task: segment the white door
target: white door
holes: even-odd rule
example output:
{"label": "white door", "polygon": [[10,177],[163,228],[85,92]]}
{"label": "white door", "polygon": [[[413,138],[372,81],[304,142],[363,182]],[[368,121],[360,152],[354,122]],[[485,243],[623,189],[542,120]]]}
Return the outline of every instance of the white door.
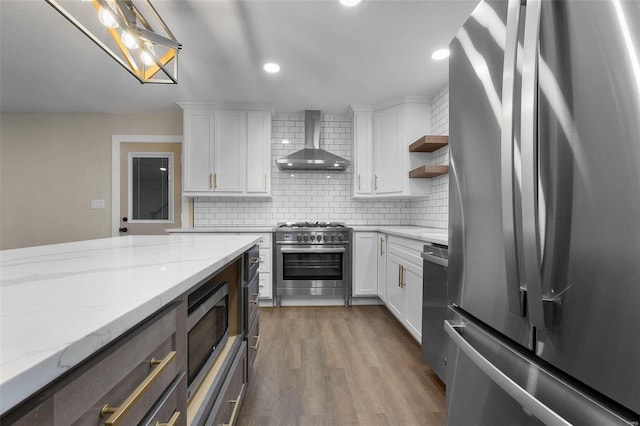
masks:
{"label": "white door", "polygon": [[374,190],[378,194],[402,192],[404,179],[403,172],[403,159],[405,154],[402,150],[402,138],[401,107],[397,106],[384,109],[376,112],[374,118],[374,165],[375,169]]}
{"label": "white door", "polygon": [[354,192],[357,194],[372,194],[372,162],[373,158],[372,151],[373,144],[372,133],[372,113],[370,112],[355,112],[353,118],[353,130],[355,170]]}
{"label": "white door", "polygon": [[262,193],[266,195],[270,193],[271,181],[271,113],[267,111],[249,111],[247,117],[247,193]]}
{"label": "white door", "polygon": [[385,303],[387,296],[386,287],[387,289],[386,282],[387,277],[386,274],[387,262],[386,257],[387,259],[386,250],[387,252],[386,241],[386,235],[382,234],[377,234],[378,246],[376,251],[378,258],[377,266],[378,286],[378,297]]}
{"label": "white door", "polygon": [[213,190],[213,181],[212,177],[213,169],[214,122],[214,113],[211,111],[184,111],[184,164],[185,168],[184,179],[184,187],[185,191],[197,191],[204,192]]}
{"label": "white door", "polygon": [[240,193],[244,192],[245,182],[246,152],[246,112],[238,111],[215,111],[215,131],[213,181],[213,189],[217,192],[236,192]]}
{"label": "white door", "polygon": [[422,270],[411,263],[405,263],[403,276],[405,304],[405,323],[407,328],[417,341],[421,343],[422,325],[422,309],[423,299],[422,291],[423,289]]}
{"label": "white door", "polygon": [[181,179],[182,174],[181,165],[181,155],[182,143],[120,143],[120,235],[137,234],[161,234],[166,233],[166,229],[181,227],[182,196]]}
{"label": "white door", "polygon": [[377,233],[373,232],[354,232],[354,256],[353,269],[354,273],[353,296],[377,296]]}
{"label": "white door", "polygon": [[400,285],[400,273],[401,259],[392,254],[387,254],[387,277],[386,281],[387,287],[387,298],[386,303],[391,312],[402,322],[404,321],[404,291]]}

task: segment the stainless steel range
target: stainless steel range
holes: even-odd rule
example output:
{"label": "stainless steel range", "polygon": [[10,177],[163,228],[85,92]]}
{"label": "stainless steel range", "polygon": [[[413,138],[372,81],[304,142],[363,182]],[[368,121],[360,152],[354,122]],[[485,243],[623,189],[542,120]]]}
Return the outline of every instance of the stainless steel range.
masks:
{"label": "stainless steel range", "polygon": [[280,224],[275,230],[274,249],[274,268],[276,272],[274,300],[277,306],[281,306],[282,296],[323,296],[338,295],[344,297],[345,306],[350,306],[351,302],[352,274],[352,229],[339,223],[329,222],[296,222]]}

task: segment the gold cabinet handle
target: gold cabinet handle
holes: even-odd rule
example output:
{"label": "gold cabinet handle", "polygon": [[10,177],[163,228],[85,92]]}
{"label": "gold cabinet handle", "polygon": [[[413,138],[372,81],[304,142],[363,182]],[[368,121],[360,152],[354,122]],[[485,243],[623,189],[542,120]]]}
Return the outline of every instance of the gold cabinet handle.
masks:
{"label": "gold cabinet handle", "polygon": [[259,293],[253,301],[252,299],[250,303],[254,304],[255,305],[259,304],[258,303],[259,297]]}
{"label": "gold cabinet handle", "polygon": [[165,358],[161,360],[151,359],[150,364],[153,366],[158,365],[134,390],[120,406],[111,406],[107,404],[101,409],[100,417],[110,416],[105,422],[105,426],[118,425],[126,415],[135,405],[138,401],[148,390],[156,380],[163,372],[175,359],[176,355],[176,351],[170,351]]}
{"label": "gold cabinet handle", "polygon": [[155,426],[175,426],[179,417],[180,417],[181,413],[178,411],[172,415],[168,422],[164,423],[157,421],[159,422],[156,422]]}
{"label": "gold cabinet handle", "polygon": [[213,189],[213,173],[210,173],[209,178],[210,189]]}
{"label": "gold cabinet handle", "polygon": [[234,400],[230,400],[227,402],[234,404],[234,407],[230,418],[229,423],[223,423],[222,426],[234,426],[238,411],[240,399],[241,394],[239,394],[237,398]]}
{"label": "gold cabinet handle", "polygon": [[265,174],[264,177],[264,189],[266,192],[267,188],[267,174]]}
{"label": "gold cabinet handle", "polygon": [[361,178],[359,173],[357,177],[358,181],[358,190],[362,189],[361,188]]}
{"label": "gold cabinet handle", "polygon": [[380,238],[380,256],[384,255],[383,254],[383,238]]}
{"label": "gold cabinet handle", "polygon": [[260,339],[261,336],[259,335],[255,336],[252,336],[256,338],[256,342],[255,345],[249,347],[252,349],[256,351],[257,352],[259,347]]}
{"label": "gold cabinet handle", "polygon": [[378,188],[378,177],[379,176],[375,175],[375,190],[379,189]]}
{"label": "gold cabinet handle", "polygon": [[404,288],[405,286],[405,269],[402,265],[401,267],[401,288]]}
{"label": "gold cabinet handle", "polygon": [[398,265],[398,287],[401,287],[402,269],[400,268],[402,268],[401,265]]}
{"label": "gold cabinet handle", "polygon": [[252,264],[258,264],[263,261],[262,256],[259,256],[259,257],[251,259],[250,262]]}
{"label": "gold cabinet handle", "polygon": [[213,188],[213,189],[217,189],[217,173],[214,173],[213,176],[214,181]]}

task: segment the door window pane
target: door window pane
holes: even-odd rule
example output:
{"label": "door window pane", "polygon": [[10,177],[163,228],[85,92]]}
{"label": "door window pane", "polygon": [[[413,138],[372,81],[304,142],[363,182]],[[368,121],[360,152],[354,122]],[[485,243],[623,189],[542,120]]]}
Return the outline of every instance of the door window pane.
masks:
{"label": "door window pane", "polygon": [[170,220],[170,198],[171,194],[169,173],[171,172],[169,157],[132,157],[131,187],[132,195],[132,220]]}

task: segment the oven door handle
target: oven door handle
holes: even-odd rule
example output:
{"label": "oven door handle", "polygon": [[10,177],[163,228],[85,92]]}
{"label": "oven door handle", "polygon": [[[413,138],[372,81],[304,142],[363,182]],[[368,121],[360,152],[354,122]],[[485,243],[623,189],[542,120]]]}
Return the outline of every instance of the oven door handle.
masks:
{"label": "oven door handle", "polygon": [[314,248],[293,248],[283,247],[279,249],[283,253],[343,253],[347,251],[344,247],[334,248],[320,248],[322,247]]}

